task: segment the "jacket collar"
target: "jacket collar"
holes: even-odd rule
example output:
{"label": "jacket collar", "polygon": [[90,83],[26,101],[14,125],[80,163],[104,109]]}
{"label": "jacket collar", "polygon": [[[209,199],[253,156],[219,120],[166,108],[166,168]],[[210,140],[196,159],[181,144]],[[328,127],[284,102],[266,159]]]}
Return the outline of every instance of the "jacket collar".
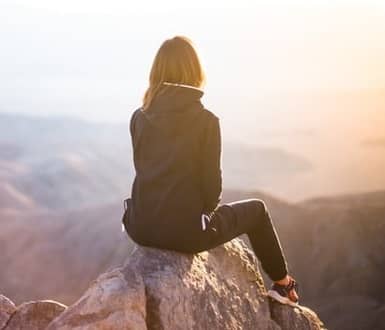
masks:
{"label": "jacket collar", "polygon": [[150,112],[183,112],[189,110],[193,105],[197,105],[200,108],[202,108],[201,98],[204,94],[204,91],[200,88],[193,86],[185,84],[180,84],[167,82],[163,82],[162,86],[158,93],[154,98],[148,110]]}

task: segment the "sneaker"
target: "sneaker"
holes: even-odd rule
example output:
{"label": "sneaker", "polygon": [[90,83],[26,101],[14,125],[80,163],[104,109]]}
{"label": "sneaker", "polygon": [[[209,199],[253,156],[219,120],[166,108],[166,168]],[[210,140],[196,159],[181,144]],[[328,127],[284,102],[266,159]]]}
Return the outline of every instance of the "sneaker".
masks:
{"label": "sneaker", "polygon": [[274,283],[271,288],[267,293],[270,297],[283,304],[286,304],[294,306],[298,306],[298,300],[296,301],[292,301],[289,297],[289,292],[293,289],[295,289],[298,294],[298,285],[296,281],[292,278],[290,278],[290,283],[287,285],[281,285],[277,283]]}

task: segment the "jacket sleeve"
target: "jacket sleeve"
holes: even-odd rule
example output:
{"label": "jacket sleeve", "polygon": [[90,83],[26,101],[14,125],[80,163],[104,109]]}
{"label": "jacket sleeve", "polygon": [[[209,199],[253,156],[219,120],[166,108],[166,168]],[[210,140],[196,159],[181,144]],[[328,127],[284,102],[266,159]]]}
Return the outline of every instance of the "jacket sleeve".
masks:
{"label": "jacket sleeve", "polygon": [[131,116],[129,123],[129,131],[131,136],[132,142],[133,145],[134,129],[134,119],[135,111]]}
{"label": "jacket sleeve", "polygon": [[131,137],[133,152],[136,148],[137,143],[138,145],[138,138],[136,134],[135,125],[136,118],[140,109],[141,108],[137,109],[132,113],[129,123],[129,129],[131,136]]}
{"label": "jacket sleeve", "polygon": [[222,186],[221,154],[221,136],[219,118],[215,116],[209,123],[206,131],[201,154],[201,180],[204,199],[204,207],[203,212],[207,214],[213,211],[217,206],[221,200]]}

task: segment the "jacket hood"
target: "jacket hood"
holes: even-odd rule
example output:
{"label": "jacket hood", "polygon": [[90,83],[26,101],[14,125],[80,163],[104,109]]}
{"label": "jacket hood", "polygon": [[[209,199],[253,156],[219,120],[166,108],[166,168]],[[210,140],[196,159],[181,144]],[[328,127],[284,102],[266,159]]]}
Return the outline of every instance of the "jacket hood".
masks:
{"label": "jacket hood", "polygon": [[177,134],[177,127],[186,129],[189,125],[193,126],[192,124],[198,116],[199,112],[204,109],[201,99],[204,93],[202,89],[189,85],[164,82],[162,87],[158,93],[153,99],[151,104],[147,110],[143,112],[144,115],[150,123],[169,134]]}
{"label": "jacket hood", "polygon": [[161,89],[158,93],[154,98],[151,105],[148,110],[148,114],[156,111],[158,112],[160,111],[165,112],[184,111],[188,109],[191,105],[202,105],[200,100],[204,93],[202,89],[193,86],[182,84],[177,84],[166,82],[164,82]]}

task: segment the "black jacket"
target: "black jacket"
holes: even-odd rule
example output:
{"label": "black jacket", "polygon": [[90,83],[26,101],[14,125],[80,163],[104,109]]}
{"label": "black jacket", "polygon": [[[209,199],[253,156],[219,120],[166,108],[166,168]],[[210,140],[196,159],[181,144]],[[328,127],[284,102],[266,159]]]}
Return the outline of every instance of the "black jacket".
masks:
{"label": "black jacket", "polygon": [[172,247],[189,238],[193,239],[194,232],[201,230],[201,213],[209,214],[216,208],[221,200],[222,186],[221,153],[221,137],[219,119],[215,114],[205,108],[201,102],[203,91],[190,86],[164,83],[161,90],[154,99],[148,110],[144,112],[139,108],[134,111],[130,120],[130,129],[133,151],[133,157],[136,174],[132,187],[131,196],[131,212],[127,232],[137,242],[146,245]]}

